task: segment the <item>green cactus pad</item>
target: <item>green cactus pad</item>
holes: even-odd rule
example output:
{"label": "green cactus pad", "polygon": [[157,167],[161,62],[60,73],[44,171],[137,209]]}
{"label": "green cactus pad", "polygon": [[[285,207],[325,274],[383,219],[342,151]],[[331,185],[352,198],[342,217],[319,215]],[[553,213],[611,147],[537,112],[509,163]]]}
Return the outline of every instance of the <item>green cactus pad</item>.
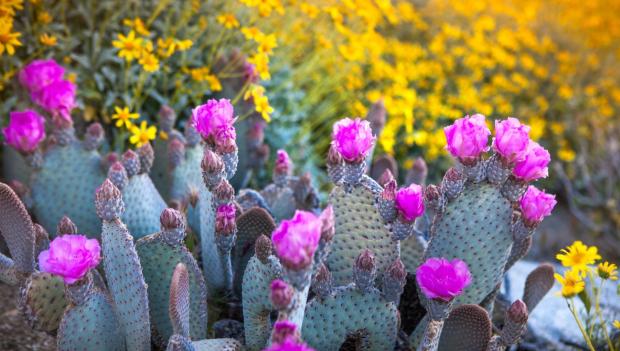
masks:
{"label": "green cactus pad", "polygon": [[15,269],[14,261],[10,258],[1,253],[0,254],[0,282],[2,282],[11,285],[18,285],[19,281],[18,275]]}
{"label": "green cactus pad", "polygon": [[441,257],[451,260],[457,258],[466,262],[472,274],[472,284],[464,290],[463,294],[456,298],[455,305],[466,304],[478,304],[493,291],[503,275],[505,266],[511,250],[513,240],[511,232],[511,222],[512,210],[510,202],[503,197],[498,189],[488,184],[473,184],[469,183],[460,195],[446,206],[445,210],[435,222],[432,229],[430,241],[424,258]]}
{"label": "green cactus pad", "polygon": [[528,309],[529,313],[531,313],[537,305],[554,285],[554,273],[555,271],[552,265],[548,263],[544,263],[540,265],[529,274],[526,279],[523,295],[523,299]]}
{"label": "green cactus pad", "polygon": [[20,199],[8,185],[0,182],[0,234],[3,238],[9,249],[14,269],[24,274],[31,273],[34,269],[34,260],[35,230],[31,219],[26,209]]}
{"label": "green cactus pad", "polygon": [[204,187],[199,193],[198,209],[200,229],[199,231],[201,248],[202,264],[208,290],[210,294],[225,288],[225,277],[224,268],[215,241],[215,209],[212,200],[212,194]]}
{"label": "green cactus pad", "polygon": [[398,311],[394,303],[385,301],[378,290],[374,289],[364,294],[352,285],[337,289],[335,293],[323,299],[315,299],[309,302],[306,309],[302,333],[302,337],[309,345],[318,350],[325,351],[337,351],[346,340],[348,336],[363,330],[365,337],[365,344],[368,350],[392,350],[395,344],[399,323]]}
{"label": "green cactus pad", "polygon": [[249,260],[255,254],[254,245],[258,237],[263,234],[270,237],[272,232],[275,228],[275,224],[270,214],[262,208],[255,207],[246,211],[237,218],[237,240],[232,252],[232,259],[233,269],[236,273],[234,279],[235,292],[241,293],[241,287],[245,270]]}
{"label": "green cactus pad", "polygon": [[284,219],[292,218],[296,209],[296,202],[294,196],[293,190],[287,186],[283,187],[278,187],[274,184],[270,184],[265,189],[261,191],[261,194],[266,201],[275,218],[278,222]]}
{"label": "green cactus pad", "polygon": [[341,187],[335,187],[330,196],[330,202],[333,207],[335,218],[335,235],[330,254],[327,259],[327,264],[334,280],[334,285],[345,285],[353,281],[352,268],[356,259],[363,250],[368,249],[372,251],[376,258],[377,272],[377,278],[379,282],[384,271],[399,255],[399,242],[392,239],[392,235],[384,223],[378,211],[374,205],[375,195],[372,191],[361,185],[357,185],[349,194]]}
{"label": "green cactus pad", "polygon": [[83,304],[75,306],[68,307],[61,322],[58,332],[57,342],[58,350],[69,350],[73,351],[82,350],[95,351],[99,350],[104,351],[121,351],[125,350],[123,334],[115,314],[111,299],[102,292],[94,290]]}
{"label": "green cactus pad", "polygon": [[492,335],[492,325],[487,313],[484,309],[476,305],[461,305],[452,310],[444,325],[440,339],[438,350],[443,351],[459,350],[460,351],[475,351],[486,350]]}
{"label": "green cactus pad", "polygon": [[126,225],[129,231],[135,239],[157,232],[159,229],[159,217],[162,211],[167,207],[165,202],[157,190],[147,174],[139,174],[130,178],[128,184],[122,189],[123,201],[125,204],[125,211],[122,216],[122,220]]}
{"label": "green cactus pad", "polygon": [[171,277],[177,264],[181,262],[185,264],[189,272],[190,296],[190,334],[192,338],[199,339],[206,338],[207,305],[206,288],[205,282],[197,263],[193,257],[182,244],[173,246],[165,242],[159,233],[141,238],[136,244],[136,249],[139,256],[145,281],[147,285],[149,307],[154,341],[163,348],[173,334],[173,330],[169,315],[169,298]]}
{"label": "green cactus pad", "polygon": [[36,272],[29,277],[26,281],[20,292],[19,306],[29,324],[34,328],[48,332],[52,332],[58,329],[62,317],[68,302],[65,297],[64,288],[64,284],[61,278],[48,273]]}
{"label": "green cactus pad", "polygon": [[186,148],[185,159],[182,163],[172,170],[170,190],[170,198],[176,200],[182,200],[187,196],[192,189],[198,190],[200,186],[204,187],[200,165],[202,160],[204,150],[201,144],[197,144],[196,146]]}
{"label": "green cactus pad", "polygon": [[171,172],[169,171],[168,160],[168,150],[169,140],[164,140],[158,137],[152,144],[155,157],[149,175],[155,186],[163,197],[167,200],[169,199],[171,186]]}
{"label": "green cactus pad", "polygon": [[143,276],[138,256],[132,238],[124,224],[118,220],[113,221],[104,221],[102,228],[102,248],[103,264],[108,286],[115,304],[120,324],[123,329],[128,349],[142,351],[150,350],[150,329],[147,288]]}
{"label": "green cactus pad", "polygon": [[400,242],[400,257],[406,268],[407,272],[415,272],[418,266],[423,262],[424,252],[426,248],[426,243],[424,239],[415,235],[413,235]]}
{"label": "green cactus pad", "polygon": [[243,276],[243,289],[242,298],[245,336],[247,350],[252,351],[262,350],[266,346],[270,336],[271,330],[271,324],[270,315],[273,308],[270,299],[270,283],[281,276],[281,268],[278,261],[274,256],[270,256],[268,261],[265,265],[254,255],[248,263]]}
{"label": "green cactus pad", "polygon": [[95,190],[106,178],[100,164],[100,156],[98,151],[86,151],[77,140],[66,146],[55,146],[46,153],[42,167],[33,174],[31,186],[34,203],[34,213],[37,219],[46,230],[54,235],[57,224],[63,216],[70,217],[83,234],[93,238],[99,238],[101,223],[95,212],[94,199]]}
{"label": "green cactus pad", "polygon": [[192,346],[194,347],[195,351],[239,351],[244,350],[240,342],[234,339],[209,339],[207,340],[201,340],[192,342]]}

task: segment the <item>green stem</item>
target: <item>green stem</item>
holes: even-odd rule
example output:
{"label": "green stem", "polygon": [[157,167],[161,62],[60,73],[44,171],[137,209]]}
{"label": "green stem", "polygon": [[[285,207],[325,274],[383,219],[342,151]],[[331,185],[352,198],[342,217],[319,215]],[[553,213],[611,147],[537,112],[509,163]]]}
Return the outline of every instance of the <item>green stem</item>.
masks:
{"label": "green stem", "polygon": [[568,307],[576,322],[587,344],[590,351],[596,351],[596,350],[593,346],[590,338],[583,326],[576,312],[572,298],[568,299],[566,299]]}
{"label": "green stem", "polygon": [[[605,281],[601,279],[601,283],[596,294],[595,299],[595,311],[597,315],[607,343],[610,351],[616,351],[616,350],[611,340],[607,330],[607,325],[603,317],[602,312],[600,308],[600,297],[603,287]],[[591,277],[592,282],[594,282],[592,275]]]}

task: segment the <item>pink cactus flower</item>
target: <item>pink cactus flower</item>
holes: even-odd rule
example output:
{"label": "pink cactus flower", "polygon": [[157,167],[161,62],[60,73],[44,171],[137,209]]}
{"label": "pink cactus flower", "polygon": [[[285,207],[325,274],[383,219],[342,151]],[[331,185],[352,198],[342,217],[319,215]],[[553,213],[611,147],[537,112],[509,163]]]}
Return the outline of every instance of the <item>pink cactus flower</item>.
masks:
{"label": "pink cactus flower", "polygon": [[304,343],[298,342],[295,337],[289,337],[280,343],[275,343],[268,347],[262,351],[316,351]]}
{"label": "pink cactus flower", "polygon": [[62,117],[65,121],[71,121],[71,111],[76,105],[75,97],[76,93],[76,86],[71,82],[67,80],[58,80],[47,85],[37,92],[33,94],[33,100],[44,109],[56,116]]}
{"label": "pink cactus flower", "polygon": [[421,216],[424,211],[424,198],[422,186],[416,184],[412,184],[408,187],[399,189],[396,193],[395,198],[396,207],[401,216],[408,222],[410,222]]}
{"label": "pink cactus flower", "polygon": [[236,207],[232,204],[223,204],[218,206],[216,212],[216,232],[221,233],[229,234],[233,232],[236,228]]}
{"label": "pink cactus flower", "polygon": [[529,143],[527,152],[523,160],[517,162],[513,170],[513,173],[516,178],[526,181],[533,181],[542,178],[546,178],[548,175],[548,169],[547,167],[551,160],[549,152],[544,148],[534,141],[530,141]]}
{"label": "pink cactus flower", "polygon": [[216,142],[224,142],[229,139],[236,137],[233,125],[235,121],[233,114],[234,110],[232,105],[228,99],[219,99],[221,100],[210,99],[206,103],[195,108],[192,112],[192,124],[205,140],[211,138]]}
{"label": "pink cactus flower", "polygon": [[22,69],[19,74],[19,81],[31,94],[39,91],[46,86],[62,79],[64,75],[64,68],[56,63],[52,58],[48,60],[35,60],[33,61]]}
{"label": "pink cactus flower", "polygon": [[344,118],[334,124],[332,135],[332,144],[336,149],[343,159],[349,162],[361,162],[367,155],[370,150],[373,146],[376,138],[372,133],[372,130],[368,121],[357,118],[355,120],[348,118]]}
{"label": "pink cactus flower", "polygon": [[278,150],[277,151],[277,152],[274,169],[275,173],[280,174],[288,174],[291,169],[292,163],[286,151],[282,149]]}
{"label": "pink cactus flower", "polygon": [[529,136],[530,127],[521,123],[518,119],[510,117],[502,121],[495,121],[495,137],[493,141],[494,150],[502,156],[505,161],[512,163],[523,160],[527,151],[530,139]]}
{"label": "pink cactus flower", "polygon": [[534,186],[529,186],[520,201],[520,206],[523,217],[527,223],[534,224],[540,223],[544,217],[549,216],[557,202],[555,199],[555,195],[545,193],[544,191],[540,190]]}
{"label": "pink cactus flower", "polygon": [[100,253],[101,249],[99,243],[96,239],[89,239],[83,235],[78,235],[68,234],[56,238],[49,244],[49,249],[41,252],[38,257],[39,265],[41,271],[50,273],[62,277],[66,284],[72,284],[82,278],[91,269],[95,268],[99,263],[101,258]]}
{"label": "pink cactus flower", "polygon": [[416,280],[420,288],[426,297],[430,299],[436,299],[448,302],[461,294],[465,288],[471,284],[472,278],[467,265],[464,261],[457,259],[450,261],[444,258],[429,258],[420,266],[416,269]]}
{"label": "pink cactus flower", "polygon": [[290,304],[292,299],[293,293],[292,287],[282,280],[277,279],[271,282],[270,288],[271,292],[270,296],[272,303],[277,309],[283,309],[287,308]]}
{"label": "pink cactus flower", "polygon": [[320,239],[321,231],[321,219],[312,213],[304,211],[297,210],[291,220],[283,220],[273,233],[272,238],[276,253],[286,267],[296,270],[302,269],[307,267],[311,264]]}
{"label": "pink cactus flower", "polygon": [[476,114],[471,116],[466,116],[457,120],[451,125],[444,128],[444,132],[447,142],[447,149],[453,156],[462,160],[470,158],[476,158],[482,153],[488,151],[488,139],[491,133],[485,122],[485,116],[481,114]]}
{"label": "pink cactus flower", "polygon": [[45,119],[33,110],[26,110],[21,112],[11,112],[8,126],[3,128],[3,132],[6,144],[10,145],[19,151],[27,153],[32,152],[37,148],[39,144],[45,137]]}

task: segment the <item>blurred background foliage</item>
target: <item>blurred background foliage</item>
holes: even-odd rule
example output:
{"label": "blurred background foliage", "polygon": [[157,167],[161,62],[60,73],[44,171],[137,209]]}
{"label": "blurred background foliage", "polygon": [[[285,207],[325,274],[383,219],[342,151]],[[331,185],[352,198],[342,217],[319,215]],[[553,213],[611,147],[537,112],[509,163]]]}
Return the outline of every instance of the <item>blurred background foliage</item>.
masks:
{"label": "blurred background foliage", "polygon": [[[65,65],[79,87],[80,111],[74,115],[86,121],[98,120],[108,124],[116,144],[125,145],[127,132],[110,124],[115,107],[127,107],[150,124],[155,123],[157,110],[163,103],[172,106],[184,122],[194,106],[211,96],[225,96],[239,103],[248,91],[255,107],[241,116],[254,113],[271,122],[264,133],[273,153],[278,148],[287,148],[299,170],[310,171],[318,182],[324,181],[323,165],[333,121],[346,116],[365,116],[373,102],[383,101],[388,117],[376,152],[394,155],[403,171],[412,167],[415,158],[421,156],[428,162],[431,181],[449,166],[442,127],[467,114],[484,113],[490,120],[514,115],[532,126],[531,136],[551,151],[555,163],[546,184],[561,194],[568,209],[590,233],[607,235],[617,246],[620,217],[620,1],[599,0],[319,0],[309,1],[285,0],[193,1],[0,0],[0,82],[3,119],[10,110],[24,107],[15,76],[21,66],[35,58],[54,57]],[[133,61],[123,57],[120,42],[138,40],[139,51]],[[261,82],[248,81],[237,63],[250,63]],[[236,89],[226,89],[232,80],[244,78]],[[269,179],[269,171],[262,172],[257,179]]]}

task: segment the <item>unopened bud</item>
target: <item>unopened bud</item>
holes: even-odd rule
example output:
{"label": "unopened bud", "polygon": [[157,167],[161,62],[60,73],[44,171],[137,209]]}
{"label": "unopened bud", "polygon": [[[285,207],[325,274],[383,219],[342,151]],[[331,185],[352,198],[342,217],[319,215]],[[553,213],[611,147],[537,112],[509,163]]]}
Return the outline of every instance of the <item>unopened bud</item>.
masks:
{"label": "unopened bud", "polygon": [[140,172],[141,165],[140,164],[140,159],[137,153],[132,150],[127,150],[122,156],[122,163],[125,168],[127,172],[128,177],[132,177]]}
{"label": "unopened bud", "polygon": [[270,287],[271,293],[270,295],[272,304],[276,310],[286,310],[290,306],[294,292],[292,287],[282,280],[276,279],[271,283]]}
{"label": "unopened bud", "polygon": [[56,231],[57,236],[68,234],[76,234],[78,233],[76,225],[72,222],[70,218],[66,216],[63,216],[59,222],[57,226],[57,230]]}

